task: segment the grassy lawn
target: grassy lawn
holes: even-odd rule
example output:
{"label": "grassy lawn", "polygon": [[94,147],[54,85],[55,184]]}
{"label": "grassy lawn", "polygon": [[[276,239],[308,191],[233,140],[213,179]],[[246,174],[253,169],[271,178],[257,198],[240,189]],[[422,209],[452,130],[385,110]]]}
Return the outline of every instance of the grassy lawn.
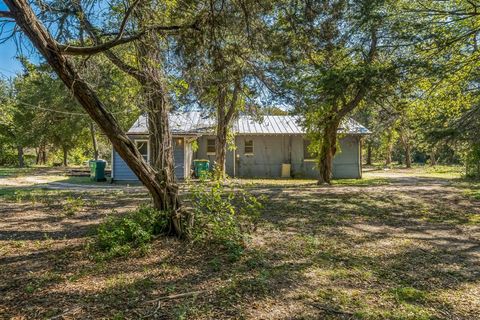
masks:
{"label": "grassy lawn", "polygon": [[363,180],[338,180],[331,186],[317,186],[313,180],[236,180],[232,182],[267,198],[261,223],[249,239],[243,252],[214,247],[203,247],[169,238],[156,239],[149,255],[99,262],[91,260],[85,247],[95,226],[109,215],[123,213],[149,200],[144,190],[125,187],[104,191],[90,188],[69,190],[54,190],[25,183],[18,185],[0,185],[0,318],[44,319],[61,315],[67,319],[383,319],[477,319],[480,311],[480,182],[463,180],[457,167],[423,168],[368,171]]}

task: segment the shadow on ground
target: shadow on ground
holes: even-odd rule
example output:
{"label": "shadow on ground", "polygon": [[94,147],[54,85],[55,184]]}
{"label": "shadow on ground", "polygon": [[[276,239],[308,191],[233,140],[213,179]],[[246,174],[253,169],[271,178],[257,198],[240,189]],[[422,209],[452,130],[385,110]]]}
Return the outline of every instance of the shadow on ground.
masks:
{"label": "shadow on ground", "polygon": [[[61,211],[58,207],[49,212],[28,202],[17,211],[0,210],[2,218],[0,243],[8,249],[0,251],[1,291],[3,295],[0,311],[9,316],[25,316],[31,318],[43,318],[62,315],[66,318],[96,319],[100,318],[207,319],[474,319],[480,312],[479,290],[480,276],[480,228],[473,218],[480,214],[480,202],[465,196],[461,190],[442,180],[426,178],[406,179],[401,178],[362,185],[338,185],[330,187],[317,187],[313,184],[282,187],[272,184],[249,185],[251,191],[268,197],[262,222],[247,243],[246,250],[240,254],[218,246],[201,247],[173,239],[160,239],[155,242],[149,255],[102,262],[91,261],[84,247],[89,229],[105,216],[107,208],[120,210],[145,200],[145,194],[119,194],[112,197],[97,198],[97,206],[85,206],[83,216],[47,220]],[[47,232],[35,226],[44,224],[61,229]],[[186,292],[184,297],[163,299],[167,296]],[[19,232],[20,226],[29,228]]]}

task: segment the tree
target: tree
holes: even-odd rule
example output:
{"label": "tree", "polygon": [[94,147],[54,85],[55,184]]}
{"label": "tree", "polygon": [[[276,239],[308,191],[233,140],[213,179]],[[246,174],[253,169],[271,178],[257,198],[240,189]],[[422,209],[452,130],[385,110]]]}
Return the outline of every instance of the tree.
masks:
{"label": "tree", "polygon": [[[131,15],[140,1],[135,1],[126,10],[120,23],[120,27],[113,37],[103,43],[93,28],[88,27],[85,13],[77,6],[70,10],[68,5],[62,7],[63,11],[74,12],[80,16],[80,24],[90,32],[94,44],[90,46],[77,46],[73,44],[61,44],[55,40],[39,20],[31,6],[24,0],[5,0],[9,11],[0,13],[0,17],[14,21],[75,97],[85,111],[111,141],[115,149],[150,192],[155,208],[169,212],[171,220],[171,232],[181,236],[185,234],[183,222],[185,218],[182,214],[178,197],[178,188],[174,182],[173,169],[173,159],[168,121],[168,105],[165,94],[165,86],[159,69],[161,56],[158,51],[150,50],[149,44],[156,46],[158,38],[157,32],[164,30],[178,30],[183,26],[160,26],[154,23],[152,14],[147,14],[155,11],[148,3],[138,7],[135,14],[136,19],[131,30],[125,32]],[[153,150],[153,167],[144,160],[132,141],[130,141],[114,117],[107,109],[95,90],[81,77],[69,55],[91,55],[105,51],[113,60],[139,82],[145,90],[147,110],[149,110],[149,121]],[[137,52],[138,63],[141,70],[130,66],[109,51],[116,46],[133,42],[138,41]]]}
{"label": "tree", "polygon": [[81,113],[81,109],[60,80],[59,80],[47,66],[36,66],[24,62],[27,72],[23,75],[16,78],[14,82],[15,90],[16,114],[14,120],[20,127],[17,134],[18,137],[30,135],[30,141],[23,140],[23,146],[28,145],[38,147],[50,143],[53,148],[60,148],[63,155],[63,165],[68,166],[68,155],[69,151],[77,146],[81,140],[85,138],[85,128],[87,128],[87,124],[85,115]]}
{"label": "tree", "polygon": [[181,68],[183,77],[190,87],[189,94],[193,94],[196,100],[207,112],[215,115],[216,121],[216,142],[215,171],[219,178],[225,178],[226,156],[229,132],[234,119],[242,112],[249,112],[245,109],[246,104],[255,104],[255,100],[258,96],[259,86],[255,79],[260,72],[255,63],[262,59],[259,53],[262,44],[264,35],[263,31],[264,23],[261,19],[270,8],[269,1],[256,1],[246,0],[236,1],[210,0],[209,2],[197,1],[191,1],[199,8],[207,6],[203,21],[203,31],[201,37],[193,37],[187,33],[178,40],[178,51],[181,55]]}
{"label": "tree", "polygon": [[480,6],[476,1],[461,0],[457,1],[435,1],[431,2],[415,1],[404,2],[401,18],[404,22],[404,32],[414,34],[416,37],[405,37],[416,50],[416,56],[424,61],[425,67],[421,71],[424,77],[418,86],[419,95],[416,101],[417,119],[423,126],[425,134],[423,140],[430,150],[431,162],[435,163],[439,146],[449,144],[461,154],[466,144],[470,150],[475,150],[475,143],[480,140],[477,130],[480,126],[479,89],[480,79],[478,70],[479,54],[478,48],[479,20],[479,12]]}
{"label": "tree", "polygon": [[317,155],[320,174],[318,184],[330,183],[333,158],[337,150],[337,135],[338,129],[344,118],[357,108],[368,95],[372,95],[392,79],[395,74],[393,64],[388,55],[393,48],[379,52],[378,43],[387,37],[389,31],[386,16],[387,7],[383,1],[340,1],[307,2],[300,4],[287,2],[277,16],[273,34],[277,42],[271,50],[280,61],[276,63],[277,73],[283,80],[283,87],[289,92],[296,107],[296,111],[304,116],[304,124],[311,141],[310,151]]}

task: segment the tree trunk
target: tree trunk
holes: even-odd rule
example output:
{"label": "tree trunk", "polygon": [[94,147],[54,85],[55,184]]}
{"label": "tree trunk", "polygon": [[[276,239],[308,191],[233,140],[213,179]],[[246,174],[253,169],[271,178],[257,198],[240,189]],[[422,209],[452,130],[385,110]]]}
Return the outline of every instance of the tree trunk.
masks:
{"label": "tree trunk", "polygon": [[411,168],[411,148],[409,143],[407,142],[405,145],[405,162],[406,168]]}
{"label": "tree trunk", "polygon": [[432,166],[436,166],[437,164],[437,153],[435,149],[432,149],[430,153],[430,165]]}
{"label": "tree trunk", "polygon": [[225,117],[217,112],[218,115],[217,120],[217,126],[216,143],[215,148],[216,146],[215,172],[217,179],[225,179],[226,175],[225,173],[226,169],[226,160],[227,138],[227,124],[225,124]]}
{"label": "tree trunk", "polygon": [[401,141],[404,147],[405,158],[405,162],[406,168],[411,168],[411,148],[409,138],[405,133],[404,131],[401,131],[400,134]]}
{"label": "tree trunk", "polygon": [[393,133],[391,130],[388,134],[387,139],[387,144],[385,158],[385,165],[387,166],[391,165],[392,161],[393,143]]}
{"label": "tree trunk", "polygon": [[[172,190],[172,184],[171,180],[164,181],[164,172],[157,172],[145,161],[133,142],[129,139],[113,116],[105,107],[95,92],[79,75],[70,59],[63,55],[56,42],[37,18],[26,0],[4,0],[13,15],[18,26],[29,39],[65,84],[72,92],[79,103],[105,134],[111,142],[116,151],[138,177],[151,194],[155,207],[161,210],[173,210],[180,205],[177,199],[172,200],[172,195],[177,195],[177,189]],[[179,222],[179,210],[171,211],[173,221]],[[173,232],[180,236],[183,234],[183,229],[177,227],[175,222]],[[167,161],[173,160],[171,147],[167,153]],[[160,129],[169,132],[168,125]],[[164,111],[160,118],[166,117]],[[171,168],[167,168],[165,172],[169,172]],[[171,146],[171,140],[168,145]]]}
{"label": "tree trunk", "polygon": [[19,168],[23,168],[24,166],[24,156],[23,147],[20,145],[17,146],[18,160],[18,164]]}
{"label": "tree trunk", "polygon": [[217,116],[216,141],[215,146],[215,167],[214,167],[216,179],[225,179],[226,157],[227,131],[227,127],[228,125],[225,112],[226,103],[227,95],[226,89],[224,85],[220,85],[217,100],[217,106],[216,110]]}
{"label": "tree trunk", "polygon": [[41,155],[41,163],[42,165],[46,165],[47,163],[47,157],[46,146],[44,145],[42,146]]}
{"label": "tree trunk", "polygon": [[94,123],[92,122],[90,122],[90,131],[91,133],[92,143],[94,158],[96,160],[98,160],[98,152],[97,141],[95,131]]}
{"label": "tree trunk", "polygon": [[63,166],[66,167],[68,166],[68,148],[64,147],[62,147],[63,155]]}
{"label": "tree trunk", "polygon": [[36,151],[37,155],[36,160],[36,164],[39,165],[45,165],[46,163],[46,153],[45,146],[42,141],[39,147]]}
{"label": "tree trunk", "polygon": [[237,108],[237,103],[241,87],[240,81],[237,81],[234,86],[231,98],[227,106],[227,100],[228,92],[224,85],[219,86],[219,92],[217,104],[217,114],[216,147],[216,165],[215,169],[216,179],[226,179],[226,164],[227,142],[228,131]]}
{"label": "tree trunk", "polygon": [[385,159],[385,163],[388,167],[392,162],[392,152],[393,150],[392,145],[389,144],[387,147],[386,155]]}
{"label": "tree trunk", "polygon": [[[173,141],[169,125],[169,118],[170,104],[167,93],[166,78],[163,72],[163,65],[162,50],[160,46],[160,38],[155,32],[151,31],[145,34],[144,38],[136,43],[136,47],[140,65],[145,77],[142,87],[144,102],[147,113],[149,129],[150,161],[156,172],[156,180],[162,187],[160,191],[152,196],[155,208],[166,211],[171,212],[171,231],[180,237],[186,235],[187,229],[193,222],[191,215],[185,219],[184,213],[181,209],[181,204],[178,193],[178,186],[175,180],[173,150]],[[141,26],[148,28],[148,23],[155,17],[149,17],[150,8],[148,4],[139,4],[138,10],[135,11],[135,16]],[[184,224],[187,219],[187,225]]]}
{"label": "tree trunk", "polygon": [[333,164],[333,159],[336,153],[337,133],[340,120],[334,119],[329,121],[324,128],[323,134],[321,142],[320,155],[319,168],[320,174],[318,182],[319,185],[324,184],[329,184],[331,183]]}
{"label": "tree trunk", "polygon": [[370,142],[368,142],[367,147],[367,154],[366,165],[370,165],[371,167],[372,163],[372,147]]}

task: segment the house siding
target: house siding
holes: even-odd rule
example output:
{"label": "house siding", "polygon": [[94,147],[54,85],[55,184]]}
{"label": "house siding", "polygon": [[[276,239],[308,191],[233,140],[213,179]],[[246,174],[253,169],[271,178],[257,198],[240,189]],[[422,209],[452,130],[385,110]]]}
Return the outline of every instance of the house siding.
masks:
{"label": "house siding", "polygon": [[[138,181],[139,179],[126,163],[119,155],[114,149],[113,151],[112,170],[113,174],[112,179],[120,181]],[[184,164],[185,150],[184,145],[185,143],[184,138],[174,138],[174,165],[175,175],[177,179],[184,179],[185,175]],[[133,140],[140,139],[149,139],[145,136],[129,136],[129,138]],[[181,139],[181,143],[178,143],[177,139]]]}
{"label": "house siding", "polygon": [[115,150],[113,152],[113,161],[112,170],[113,174],[112,178],[115,180],[128,181],[138,181],[137,177]]}
{"label": "house siding", "polygon": [[[291,163],[291,171],[293,177],[303,178],[318,178],[319,174],[315,161],[304,161],[303,154],[303,135],[237,135],[235,138],[236,151],[227,150],[226,165],[226,171],[229,176],[244,177],[273,178],[281,177],[281,167],[282,163]],[[359,136],[349,135],[339,139],[340,150],[334,158],[333,167],[333,177],[338,179],[345,178],[361,178],[360,149],[360,140]],[[197,140],[198,148],[194,155],[193,159],[208,159],[212,165],[216,156],[207,154],[207,139],[213,139],[215,136],[202,136]],[[244,151],[246,140],[253,140],[254,147],[254,151],[253,155],[247,155]]]}

